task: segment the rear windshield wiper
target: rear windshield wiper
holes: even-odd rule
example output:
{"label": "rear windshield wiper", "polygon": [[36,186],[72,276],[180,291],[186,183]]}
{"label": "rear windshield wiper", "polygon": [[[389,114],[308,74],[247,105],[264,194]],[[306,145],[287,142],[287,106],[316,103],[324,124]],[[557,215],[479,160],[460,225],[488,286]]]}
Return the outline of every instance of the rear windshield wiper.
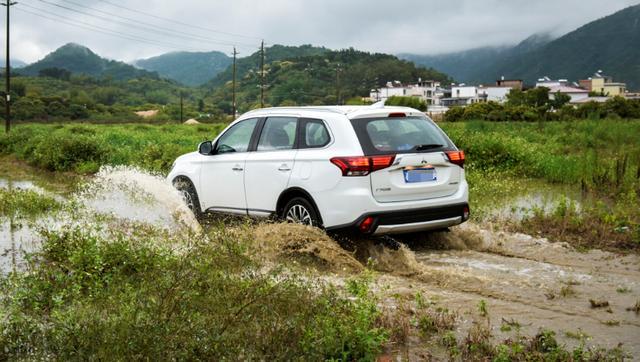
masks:
{"label": "rear windshield wiper", "polygon": [[421,151],[438,148],[443,147],[443,145],[439,144],[420,144],[422,145],[417,145],[413,148],[417,151]]}

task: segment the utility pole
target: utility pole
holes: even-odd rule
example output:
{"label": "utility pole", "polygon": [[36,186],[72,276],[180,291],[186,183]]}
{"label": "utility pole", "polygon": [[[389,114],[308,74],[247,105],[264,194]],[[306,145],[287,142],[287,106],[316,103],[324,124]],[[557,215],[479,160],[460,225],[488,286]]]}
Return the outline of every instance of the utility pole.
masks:
{"label": "utility pole", "polygon": [[10,89],[11,91],[10,81],[10,7],[17,4],[17,2],[11,2],[11,0],[6,0],[2,5],[6,7],[6,65],[5,69],[6,87],[6,93],[5,104],[6,108],[5,119],[5,125],[6,133],[9,133],[10,129],[11,120]]}
{"label": "utility pole", "polygon": [[233,71],[232,92],[232,115],[235,120],[236,112],[236,61],[238,53],[235,47],[233,49]]}
{"label": "utility pole", "polygon": [[264,100],[265,80],[265,56],[264,45],[264,41],[262,41],[261,44],[261,85],[260,83],[261,93],[260,100],[261,108],[264,108]]}
{"label": "utility pole", "polygon": [[341,98],[340,79],[340,70],[341,72],[340,64],[338,64],[336,68],[336,93],[337,105],[341,105]]}

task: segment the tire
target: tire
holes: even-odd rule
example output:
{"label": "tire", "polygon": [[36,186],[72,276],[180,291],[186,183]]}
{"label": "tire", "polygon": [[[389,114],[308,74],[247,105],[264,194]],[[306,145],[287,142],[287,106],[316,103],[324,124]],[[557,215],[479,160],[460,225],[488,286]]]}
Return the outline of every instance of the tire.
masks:
{"label": "tire", "polygon": [[289,201],[285,206],[282,212],[281,218],[287,222],[296,223],[318,227],[322,227],[319,214],[315,208],[307,199],[300,197],[296,197]]}
{"label": "tire", "polygon": [[173,185],[182,195],[184,201],[188,208],[192,211],[196,218],[196,219],[201,220],[203,216],[203,214],[201,210],[198,196],[194,186],[188,179],[181,178],[174,180]]}

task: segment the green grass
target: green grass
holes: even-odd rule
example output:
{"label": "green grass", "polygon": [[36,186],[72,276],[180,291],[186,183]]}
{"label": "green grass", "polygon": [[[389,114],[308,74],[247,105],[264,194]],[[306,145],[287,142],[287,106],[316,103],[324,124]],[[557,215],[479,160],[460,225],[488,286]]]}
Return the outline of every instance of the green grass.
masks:
{"label": "green grass", "polygon": [[62,205],[53,198],[36,192],[31,190],[16,189],[12,190],[0,188],[0,216],[9,217],[35,217],[43,214],[49,212],[60,210]]}
{"label": "green grass", "polygon": [[52,171],[74,171],[80,173],[94,173],[102,165],[110,164],[115,165],[136,165],[149,170],[167,172],[177,156],[195,150],[199,142],[212,139],[224,128],[224,124],[188,126],[182,125],[156,125],[138,124],[116,125],[62,124],[51,125],[37,124],[16,125],[10,134],[0,134],[0,154],[11,154],[35,166]]}
{"label": "green grass", "polygon": [[[103,230],[84,226],[65,228],[61,231],[43,230],[42,250],[29,256],[27,269],[0,277],[0,318],[2,330],[0,334],[0,360],[79,359],[106,360],[329,360],[375,360],[387,338],[387,331],[376,326],[378,316],[377,301],[368,288],[369,279],[364,276],[350,280],[344,292],[317,281],[301,278],[292,273],[264,269],[257,258],[247,251],[249,232],[232,234],[224,229],[215,229],[205,237],[188,235],[182,240],[148,228],[132,226],[130,230]],[[175,251],[169,245],[188,245],[192,246]]]}

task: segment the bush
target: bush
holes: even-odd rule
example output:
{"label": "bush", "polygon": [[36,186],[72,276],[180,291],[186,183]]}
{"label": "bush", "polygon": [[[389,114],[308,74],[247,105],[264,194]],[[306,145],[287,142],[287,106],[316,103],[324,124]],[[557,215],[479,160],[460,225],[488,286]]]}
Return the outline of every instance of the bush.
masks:
{"label": "bush", "polygon": [[103,160],[108,159],[109,150],[94,138],[82,135],[64,135],[56,134],[51,136],[40,136],[29,140],[32,144],[32,148],[28,156],[28,160],[39,167],[52,171],[74,171],[77,167],[87,163],[99,164]]}
{"label": "bush", "polygon": [[385,104],[391,106],[402,106],[417,109],[423,112],[427,110],[427,106],[426,102],[417,97],[393,96],[388,98]]}

